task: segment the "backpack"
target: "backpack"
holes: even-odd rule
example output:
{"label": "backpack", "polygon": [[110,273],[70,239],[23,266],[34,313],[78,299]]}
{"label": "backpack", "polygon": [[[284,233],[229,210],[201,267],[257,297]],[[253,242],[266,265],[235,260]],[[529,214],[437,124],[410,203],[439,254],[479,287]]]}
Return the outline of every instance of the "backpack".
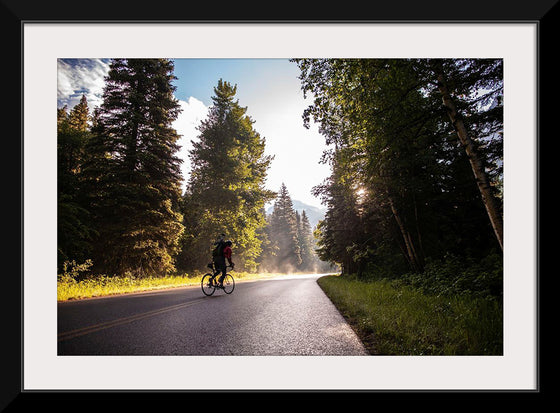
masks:
{"label": "backpack", "polygon": [[225,244],[225,242],[223,241],[219,241],[214,249],[213,248],[212,255],[213,259],[215,259],[223,256],[223,252]]}

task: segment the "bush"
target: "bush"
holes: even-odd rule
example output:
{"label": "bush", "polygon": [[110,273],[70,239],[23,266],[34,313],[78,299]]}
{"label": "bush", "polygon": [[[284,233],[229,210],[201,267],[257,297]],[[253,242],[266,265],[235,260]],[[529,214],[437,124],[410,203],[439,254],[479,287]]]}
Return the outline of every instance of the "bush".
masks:
{"label": "bush", "polygon": [[91,259],[87,259],[83,264],[77,264],[75,260],[69,261],[64,261],[63,263],[62,274],[59,274],[59,279],[64,279],[68,281],[75,280],[73,281],[78,281],[83,278],[89,272],[91,267],[93,263]]}
{"label": "bush", "polygon": [[406,273],[397,281],[413,287],[427,294],[442,295],[469,295],[488,298],[501,298],[503,293],[503,270],[502,257],[494,253],[480,260],[461,257],[449,254],[440,260],[428,260],[423,273]]}

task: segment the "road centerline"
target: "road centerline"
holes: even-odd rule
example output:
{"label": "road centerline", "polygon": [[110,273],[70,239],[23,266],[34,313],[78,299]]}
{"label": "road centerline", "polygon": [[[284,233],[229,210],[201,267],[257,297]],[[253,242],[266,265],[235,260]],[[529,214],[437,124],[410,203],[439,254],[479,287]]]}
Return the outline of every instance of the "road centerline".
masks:
{"label": "road centerline", "polygon": [[117,326],[140,320],[157,315],[191,306],[205,300],[203,297],[194,301],[178,304],[142,313],[139,313],[134,315],[100,323],[64,332],[58,334],[58,342],[67,340],[92,333]]}

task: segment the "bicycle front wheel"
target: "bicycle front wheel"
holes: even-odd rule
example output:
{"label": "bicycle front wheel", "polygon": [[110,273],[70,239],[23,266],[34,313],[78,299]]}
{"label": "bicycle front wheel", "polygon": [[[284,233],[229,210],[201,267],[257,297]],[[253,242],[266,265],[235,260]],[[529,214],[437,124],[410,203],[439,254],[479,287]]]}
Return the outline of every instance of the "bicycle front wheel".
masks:
{"label": "bicycle front wheel", "polygon": [[231,294],[233,291],[235,287],[235,282],[233,277],[229,274],[228,273],[223,281],[223,288],[225,293],[227,294]]}
{"label": "bicycle front wheel", "polygon": [[211,296],[215,291],[215,284],[213,279],[213,275],[208,273],[204,275],[201,281],[201,286],[203,293],[207,296]]}

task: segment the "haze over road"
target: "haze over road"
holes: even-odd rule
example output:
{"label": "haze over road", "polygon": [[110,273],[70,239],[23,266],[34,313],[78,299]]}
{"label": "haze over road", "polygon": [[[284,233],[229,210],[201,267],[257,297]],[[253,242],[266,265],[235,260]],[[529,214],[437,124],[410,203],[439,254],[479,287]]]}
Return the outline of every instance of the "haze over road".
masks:
{"label": "haze over road", "polygon": [[315,274],[303,276],[290,276],[267,280],[237,282],[234,292],[228,296],[218,289],[211,297],[204,296],[199,286],[153,292],[58,303],[58,355],[73,355],[252,355],[316,355],[320,356],[343,355],[366,355],[367,353],[358,338],[315,281],[322,275]]}

